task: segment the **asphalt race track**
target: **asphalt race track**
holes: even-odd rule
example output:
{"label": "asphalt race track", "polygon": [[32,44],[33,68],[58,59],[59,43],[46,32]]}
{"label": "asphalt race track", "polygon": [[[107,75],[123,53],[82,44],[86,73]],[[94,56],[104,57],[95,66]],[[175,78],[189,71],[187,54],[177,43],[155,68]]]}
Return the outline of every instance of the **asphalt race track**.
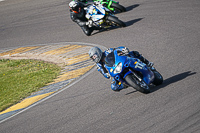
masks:
{"label": "asphalt race track", "polygon": [[101,45],[108,48],[110,47],[125,46],[132,50],[137,50],[147,58],[155,63],[156,69],[164,76],[164,84],[153,88],[153,92],[147,95],[137,92],[132,88],[128,88],[119,92],[115,92],[110,89],[110,80],[105,79],[100,73],[94,71],[72,86],[29,109],[1,123],[0,124],[0,133],[7,133],[86,133],[177,133],[200,133],[200,89],[199,85],[200,73],[200,0],[119,0],[119,2],[127,8],[126,12],[115,15],[125,22],[128,27],[122,28],[114,28],[99,32],[95,31],[90,37],[86,36],[78,26],[70,20],[68,6],[69,0],[6,0],[0,2],[0,49],[19,46],[27,46],[39,44],[46,44],[64,42],[81,42]]}

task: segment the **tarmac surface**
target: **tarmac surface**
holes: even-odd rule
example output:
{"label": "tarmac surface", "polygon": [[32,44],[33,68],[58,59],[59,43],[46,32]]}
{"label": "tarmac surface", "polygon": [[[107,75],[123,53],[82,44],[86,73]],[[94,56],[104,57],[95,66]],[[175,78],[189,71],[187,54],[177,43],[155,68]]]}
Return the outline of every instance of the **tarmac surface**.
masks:
{"label": "tarmac surface", "polygon": [[[8,49],[7,51],[14,49],[24,48],[28,49],[42,44],[55,46],[66,47],[61,42],[78,42],[97,45],[108,48],[112,47],[125,46],[132,50],[136,50],[149,60],[153,62],[155,67],[164,77],[164,81],[162,85],[156,87],[152,87],[153,92],[146,95],[136,91],[130,87],[117,93],[110,89],[111,80],[107,80],[98,72],[92,69],[65,87],[58,91],[43,99],[34,106],[30,106],[13,116],[0,123],[0,129],[1,133],[23,133],[28,132],[33,133],[37,132],[48,133],[61,133],[65,132],[82,133],[100,133],[104,132],[117,133],[196,133],[200,133],[200,89],[199,84],[200,74],[200,24],[200,0],[118,0],[122,5],[126,7],[127,12],[115,14],[119,19],[125,22],[127,26],[124,28],[115,27],[107,30],[99,31],[95,31],[89,37],[84,34],[79,26],[70,20],[68,4],[71,0],[6,0],[0,2],[0,49],[1,53],[7,52],[2,50]],[[61,65],[63,60],[59,60]]]}

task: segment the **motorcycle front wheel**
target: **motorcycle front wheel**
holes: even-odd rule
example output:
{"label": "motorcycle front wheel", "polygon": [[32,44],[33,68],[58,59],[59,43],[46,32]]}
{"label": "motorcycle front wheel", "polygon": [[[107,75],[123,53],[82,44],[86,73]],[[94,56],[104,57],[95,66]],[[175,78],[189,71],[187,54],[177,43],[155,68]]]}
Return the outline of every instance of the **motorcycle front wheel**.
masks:
{"label": "motorcycle front wheel", "polygon": [[153,71],[154,75],[154,77],[155,77],[153,82],[152,83],[157,86],[158,85],[162,84],[163,82],[163,78],[161,74],[157,71]]}
{"label": "motorcycle front wheel", "polygon": [[116,3],[112,3],[111,5],[112,9],[113,7],[115,11],[124,12],[126,11],[126,8],[125,7],[121,5]]}
{"label": "motorcycle front wheel", "polygon": [[122,21],[120,20],[116,17],[112,16],[108,16],[107,19],[108,21],[112,23],[112,25],[116,25],[121,27],[125,27],[127,25]]}
{"label": "motorcycle front wheel", "polygon": [[146,93],[144,94],[150,93],[150,89],[148,85],[142,80],[143,81],[138,81],[134,76],[133,74],[128,74],[125,78],[125,80],[127,83],[138,91],[142,93]]}

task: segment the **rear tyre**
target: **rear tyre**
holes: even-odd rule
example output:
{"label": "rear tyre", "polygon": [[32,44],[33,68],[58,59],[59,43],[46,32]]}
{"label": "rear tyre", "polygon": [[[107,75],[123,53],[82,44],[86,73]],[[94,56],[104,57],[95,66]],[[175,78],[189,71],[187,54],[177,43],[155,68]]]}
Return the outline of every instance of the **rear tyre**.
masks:
{"label": "rear tyre", "polygon": [[120,26],[121,27],[125,27],[127,25],[122,21],[120,20],[116,17],[112,16],[108,16],[107,20],[108,18],[108,22],[109,21],[114,25]]}
{"label": "rear tyre", "polygon": [[138,91],[142,93],[146,93],[144,94],[150,93],[150,89],[148,85],[142,80],[143,81],[138,81],[134,76],[133,74],[130,74],[126,76],[125,79],[125,80],[127,83]]}
{"label": "rear tyre", "polygon": [[121,12],[125,12],[126,10],[126,8],[125,7],[121,5],[116,3],[112,3],[111,6],[111,7],[115,9],[115,11]]}
{"label": "rear tyre", "polygon": [[82,26],[81,28],[83,31],[87,36],[90,36],[93,31],[93,29],[91,28],[86,27],[88,26]]}

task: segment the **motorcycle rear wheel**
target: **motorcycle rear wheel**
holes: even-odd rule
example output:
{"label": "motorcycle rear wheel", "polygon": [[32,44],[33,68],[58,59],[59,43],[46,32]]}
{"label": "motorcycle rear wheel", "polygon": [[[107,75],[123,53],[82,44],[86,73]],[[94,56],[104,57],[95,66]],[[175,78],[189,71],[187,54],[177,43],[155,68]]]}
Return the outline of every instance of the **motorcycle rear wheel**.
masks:
{"label": "motorcycle rear wheel", "polygon": [[116,17],[112,16],[109,16],[107,17],[108,21],[109,21],[113,23],[118,26],[123,27],[127,26],[126,25],[125,23],[120,20]]}
{"label": "motorcycle rear wheel", "polygon": [[116,3],[112,3],[111,5],[112,9],[113,7],[115,11],[124,12],[126,11],[126,8],[125,7],[121,5]]}
{"label": "motorcycle rear wheel", "polygon": [[146,94],[151,92],[149,87],[143,80],[141,81],[137,81],[137,79],[133,77],[135,76],[132,74],[128,74],[125,78],[125,80],[127,83],[138,91],[142,93]]}

